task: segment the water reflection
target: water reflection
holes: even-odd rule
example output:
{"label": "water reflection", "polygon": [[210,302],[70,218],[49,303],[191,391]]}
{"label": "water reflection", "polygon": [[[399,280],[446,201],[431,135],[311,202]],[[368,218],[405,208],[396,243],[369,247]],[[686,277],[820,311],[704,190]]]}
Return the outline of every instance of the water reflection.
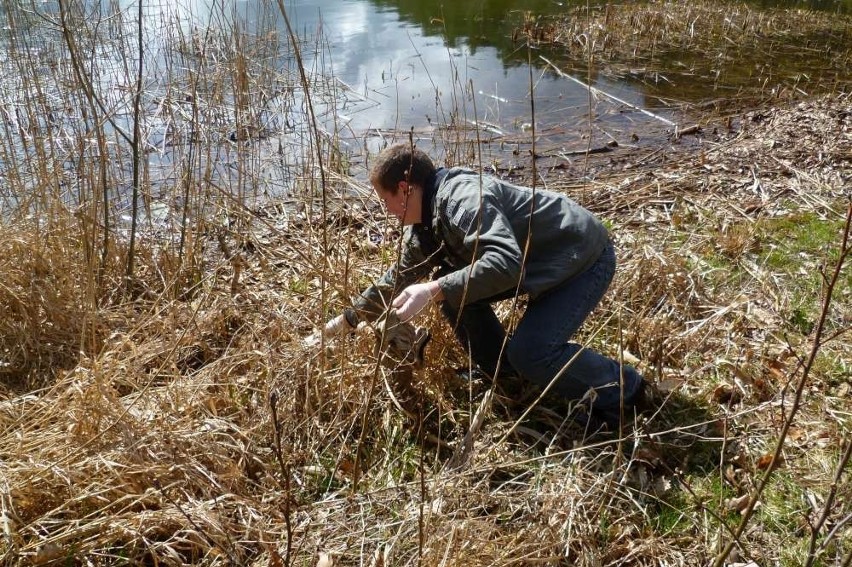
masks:
{"label": "water reflection", "polygon": [[[600,76],[604,66],[597,64],[589,71],[581,61],[567,59],[560,53],[538,48],[530,54],[515,33],[525,14],[544,15],[565,13],[573,3],[550,0],[486,0],[446,2],[442,0],[301,0],[286,4],[300,30],[313,30],[322,35],[327,55],[324,67],[370,103],[368,112],[359,113],[356,107],[346,108],[346,126],[361,132],[379,129],[419,129],[475,121],[492,123],[504,134],[520,131],[531,119],[529,95],[533,91],[538,107],[535,120],[542,130],[561,128],[566,134],[588,117],[589,92],[580,85],[560,78],[538,56],[543,55],[574,75],[630,105],[613,105],[611,98],[595,99],[594,117],[599,129],[628,134],[660,126],[629,106],[650,108],[668,119],[676,120],[669,109],[672,101],[696,102],[730,93],[761,79],[761,54],[725,52],[723,62],[711,69],[711,53],[664,53],[652,69],[637,68]],[[779,6],[846,12],[852,5],[852,0],[754,0],[760,7]],[[824,69],[829,83],[832,71],[812,53],[813,58],[796,63],[781,60],[778,75],[781,79],[809,73],[817,84]],[[571,145],[570,136],[560,141]]]}
{"label": "water reflection", "polygon": [[[567,161],[571,153],[616,142],[622,146],[655,142],[679,119],[668,102],[727,96],[772,65],[753,53],[738,61],[726,50],[713,77],[707,73],[706,53],[672,53],[668,61],[685,71],[673,80],[639,68],[618,75],[597,64],[590,70],[558,53],[529,49],[514,32],[527,13],[542,15],[566,12],[570,5],[552,0],[283,0],[307,63],[311,96],[325,140],[357,157],[382,144],[414,137],[438,157],[445,151],[454,151],[458,161],[470,161],[470,148],[479,141],[486,152],[485,161],[530,151],[534,121],[536,150]],[[287,152],[312,152],[312,133],[283,20],[276,3],[259,0],[159,0],[142,4],[145,47],[144,129],[146,160],[153,199],[185,183],[186,174],[214,177],[222,191],[243,196],[249,189],[276,195],[288,191],[303,167],[302,157]],[[16,29],[21,46],[38,53],[30,62],[32,72],[22,73],[0,52],[0,65],[9,79],[0,86],[0,102],[12,133],[0,163],[22,162],[38,171],[36,152],[21,141],[35,132],[46,131],[75,192],[78,164],[90,162],[90,154],[62,140],[90,139],[86,116],[58,26],[44,25],[57,16],[56,0],[47,0],[34,7],[40,16],[26,23],[35,31]],[[81,25],[92,25],[78,39],[87,44],[87,61],[104,113],[111,116],[100,126],[120,150],[131,130],[138,0],[88,1],[74,5]],[[123,208],[131,177],[127,169],[115,164],[117,201]],[[832,78],[818,50],[810,49],[807,74]],[[596,93],[556,73],[539,55],[600,90]],[[837,11],[846,10],[852,0],[808,3]],[[803,71],[771,68],[765,76],[789,78]],[[245,89],[237,93],[234,69],[244,64]],[[40,82],[41,99],[29,95],[24,79]],[[19,120],[18,109],[29,109]]]}
{"label": "water reflection", "polygon": [[[588,93],[578,85],[546,71],[536,52],[528,53],[523,44],[512,41],[512,32],[527,10],[544,15],[566,9],[563,4],[547,0],[513,0],[468,2],[370,1],[304,0],[288,4],[289,15],[299,30],[320,30],[328,55],[324,67],[363,99],[364,110],[353,104],[343,111],[346,127],[357,132],[406,131],[412,128],[430,136],[436,128],[484,123],[493,135],[524,134],[532,120],[529,95],[532,89],[536,100],[536,126],[542,131],[560,129],[560,138],[571,140],[571,126],[587,117]],[[642,92],[625,83],[607,81],[596,85],[637,106],[645,105]],[[600,118],[617,122],[620,129],[632,128],[631,120],[645,122],[645,117],[626,117],[623,108],[603,107]],[[532,72],[526,60],[533,58]]]}

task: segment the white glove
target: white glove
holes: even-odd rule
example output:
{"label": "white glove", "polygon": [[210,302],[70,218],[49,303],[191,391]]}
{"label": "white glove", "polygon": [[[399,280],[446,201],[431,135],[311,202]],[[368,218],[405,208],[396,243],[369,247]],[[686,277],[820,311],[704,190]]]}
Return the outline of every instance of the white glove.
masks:
{"label": "white glove", "polygon": [[340,314],[327,322],[323,330],[323,334],[327,340],[336,337],[354,329],[348,322],[344,315]]}
{"label": "white glove", "polygon": [[302,340],[304,347],[313,347],[320,344],[322,336],[328,341],[354,329],[349,323],[344,315],[338,315],[326,323],[322,331],[317,331]]}
{"label": "white glove", "polygon": [[440,294],[440,288],[436,282],[428,282],[430,283],[416,284],[412,285],[406,288],[393,300],[391,305],[395,309],[400,321],[405,322],[409,321],[419,313],[433,301]]}

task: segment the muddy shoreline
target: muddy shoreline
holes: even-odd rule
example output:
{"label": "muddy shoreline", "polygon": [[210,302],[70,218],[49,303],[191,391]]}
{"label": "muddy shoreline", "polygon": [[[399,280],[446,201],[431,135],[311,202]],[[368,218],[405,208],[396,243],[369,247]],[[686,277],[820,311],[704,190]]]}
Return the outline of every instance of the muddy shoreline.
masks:
{"label": "muddy shoreline", "polygon": [[533,182],[533,171],[545,185],[574,192],[582,189],[585,177],[589,186],[617,184],[621,192],[652,181],[657,176],[683,176],[677,187],[686,194],[716,195],[722,198],[735,197],[749,208],[781,197],[801,174],[820,181],[818,187],[821,198],[833,201],[852,196],[852,98],[847,92],[773,103],[720,116],[697,115],[686,121],[696,126],[678,137],[672,129],[666,141],[655,147],[628,147],[612,144],[590,152],[581,152],[568,159],[555,153],[542,154],[534,161],[528,152],[517,152],[495,167],[485,167],[486,171],[530,186]]}

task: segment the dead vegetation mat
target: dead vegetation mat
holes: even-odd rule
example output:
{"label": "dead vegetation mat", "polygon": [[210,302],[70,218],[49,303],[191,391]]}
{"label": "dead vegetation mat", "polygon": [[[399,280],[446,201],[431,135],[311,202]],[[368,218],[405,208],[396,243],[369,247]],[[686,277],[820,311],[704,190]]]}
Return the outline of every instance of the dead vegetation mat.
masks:
{"label": "dead vegetation mat", "polygon": [[[141,270],[162,293],[119,301],[115,292],[92,297],[85,256],[76,253],[73,227],[54,239],[27,223],[3,226],[0,241],[0,377],[0,498],[3,565],[412,565],[705,565],[729,538],[772,450],[810,345],[825,273],[836,260],[852,179],[852,99],[842,94],[746,111],[687,145],[680,142],[639,155],[613,155],[591,165],[582,184],[571,170],[540,171],[544,184],[572,195],[610,220],[622,264],[606,303],[589,323],[581,340],[614,356],[623,351],[660,389],[659,409],[621,433],[589,438],[570,421],[570,409],[513,383],[499,383],[465,461],[453,461],[490,384],[460,381],[453,369],[466,361],[436,313],[425,367],[407,375],[376,364],[370,332],[360,332],[322,350],[305,348],[300,340],[392,259],[396,244],[376,206],[356,202],[330,215],[268,207],[231,238],[231,253],[207,256],[201,286],[175,300],[158,281],[164,275],[153,248]],[[848,265],[829,310],[829,328],[772,485],[735,551],[740,561],[768,565],[800,564],[824,506],[831,505],[816,537],[818,556],[825,566],[850,555],[852,500],[847,473],[836,471],[842,448],[852,439],[848,330],[852,317]]]}
{"label": "dead vegetation mat", "polygon": [[773,94],[787,93],[812,94],[848,88],[850,84],[849,66],[852,59],[852,15],[796,8],[769,8],[738,1],[712,1],[653,0],[644,2],[574,6],[557,16],[528,15],[515,31],[515,38],[548,48],[574,70],[592,66],[595,72],[640,81],[650,93],[657,87],[663,94],[670,88],[693,93],[693,97],[675,97],[703,100],[712,92],[725,93],[715,102],[736,106]]}

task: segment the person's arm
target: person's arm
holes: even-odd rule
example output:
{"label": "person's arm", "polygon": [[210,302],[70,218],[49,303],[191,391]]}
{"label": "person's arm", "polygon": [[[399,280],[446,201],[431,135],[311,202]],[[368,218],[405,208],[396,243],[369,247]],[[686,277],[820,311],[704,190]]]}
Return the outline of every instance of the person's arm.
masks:
{"label": "person's arm", "polygon": [[523,273],[522,254],[508,219],[492,186],[485,185],[481,192],[479,188],[479,178],[475,176],[475,182],[469,181],[461,183],[451,192],[452,198],[441,206],[442,223],[453,242],[462,242],[461,247],[474,258],[471,264],[448,274],[433,282],[410,285],[394,298],[392,305],[402,321],[410,320],[433,302],[448,300],[454,305],[460,305],[496,295],[517,287]]}
{"label": "person's arm", "polygon": [[410,228],[406,228],[404,235],[404,240],[399,262],[393,265],[381,276],[377,282],[362,292],[353,302],[352,308],[358,320],[364,319],[370,321],[378,319],[391,303],[395,294],[427,276],[432,269],[432,265],[427,261],[413,232]]}

